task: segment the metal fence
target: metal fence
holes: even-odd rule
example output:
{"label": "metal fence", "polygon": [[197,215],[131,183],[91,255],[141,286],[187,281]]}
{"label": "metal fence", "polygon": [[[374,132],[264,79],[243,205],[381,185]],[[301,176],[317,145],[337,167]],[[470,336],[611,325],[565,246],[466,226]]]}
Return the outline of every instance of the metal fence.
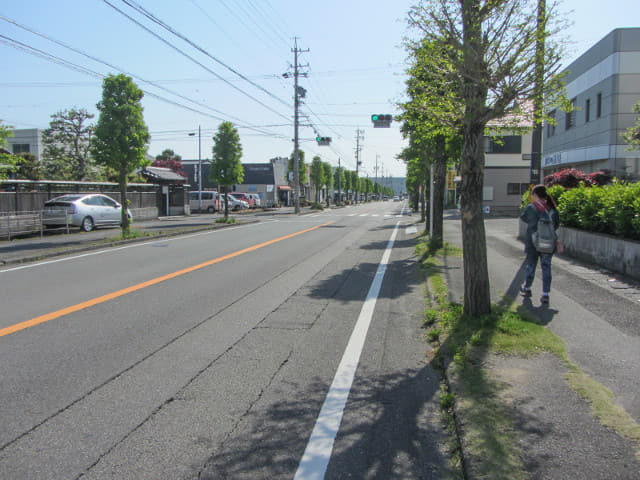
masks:
{"label": "metal fence", "polygon": [[[43,210],[14,212],[0,212],[0,239],[9,239],[20,237],[38,235],[42,238],[45,231],[70,233],[72,227],[69,222],[69,217],[65,209],[55,210],[47,209],[46,220],[49,225],[45,225],[43,219]],[[157,207],[146,207],[144,208],[130,209],[134,220],[150,220],[158,217],[158,211]]]}

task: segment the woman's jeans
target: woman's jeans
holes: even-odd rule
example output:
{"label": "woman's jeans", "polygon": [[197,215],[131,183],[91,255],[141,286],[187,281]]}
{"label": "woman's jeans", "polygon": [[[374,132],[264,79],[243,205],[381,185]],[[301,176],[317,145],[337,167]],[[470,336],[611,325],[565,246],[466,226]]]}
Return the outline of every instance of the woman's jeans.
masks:
{"label": "woman's jeans", "polygon": [[536,249],[526,249],[526,259],[525,282],[525,288],[529,289],[533,282],[538,259],[539,257],[542,273],[543,293],[547,294],[550,292],[552,276],[551,271],[551,264],[552,254],[539,253]]}

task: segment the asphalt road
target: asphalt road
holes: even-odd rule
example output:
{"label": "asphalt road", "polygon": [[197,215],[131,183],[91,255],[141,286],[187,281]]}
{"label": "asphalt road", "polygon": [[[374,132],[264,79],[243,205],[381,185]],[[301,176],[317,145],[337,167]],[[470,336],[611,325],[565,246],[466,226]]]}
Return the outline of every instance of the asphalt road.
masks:
{"label": "asphalt road", "polygon": [[[442,429],[437,420],[439,378],[425,361],[426,346],[420,329],[425,295],[415,271],[412,223],[404,204],[387,202],[309,215],[265,219],[258,223],[145,242],[0,269],[0,478],[95,479],[293,478],[339,365],[393,232],[396,236],[338,433],[324,478],[441,478],[448,468],[442,450]],[[309,472],[300,478],[322,478],[321,472]]]}

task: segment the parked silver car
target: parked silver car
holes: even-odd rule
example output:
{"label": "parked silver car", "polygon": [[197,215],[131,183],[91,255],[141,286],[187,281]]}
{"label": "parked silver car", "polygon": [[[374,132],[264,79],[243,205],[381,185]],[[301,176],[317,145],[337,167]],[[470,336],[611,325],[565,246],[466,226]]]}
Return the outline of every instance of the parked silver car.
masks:
{"label": "parked silver car", "polygon": [[223,211],[225,198],[227,199],[229,209],[233,211],[237,211],[243,209],[249,209],[249,204],[242,200],[237,199],[230,194],[225,197],[225,193],[220,195],[222,202],[221,210]]}
{"label": "parked silver car", "polygon": [[[113,225],[120,225],[122,206],[110,197],[100,194],[77,194],[60,196],[45,202],[42,214],[43,224],[50,227],[67,225],[77,227],[87,232],[98,226]],[[128,218],[132,218],[131,212],[127,210]]]}

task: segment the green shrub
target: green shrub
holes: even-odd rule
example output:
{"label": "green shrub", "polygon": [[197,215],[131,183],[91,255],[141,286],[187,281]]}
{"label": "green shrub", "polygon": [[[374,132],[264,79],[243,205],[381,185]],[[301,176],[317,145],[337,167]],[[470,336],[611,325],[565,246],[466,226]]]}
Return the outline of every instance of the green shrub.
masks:
{"label": "green shrub", "polygon": [[581,185],[577,188],[565,191],[559,199],[558,208],[562,224],[566,226],[593,232],[605,233],[622,236],[626,238],[640,240],[640,183],[630,184],[615,182],[611,185],[588,187]]}

